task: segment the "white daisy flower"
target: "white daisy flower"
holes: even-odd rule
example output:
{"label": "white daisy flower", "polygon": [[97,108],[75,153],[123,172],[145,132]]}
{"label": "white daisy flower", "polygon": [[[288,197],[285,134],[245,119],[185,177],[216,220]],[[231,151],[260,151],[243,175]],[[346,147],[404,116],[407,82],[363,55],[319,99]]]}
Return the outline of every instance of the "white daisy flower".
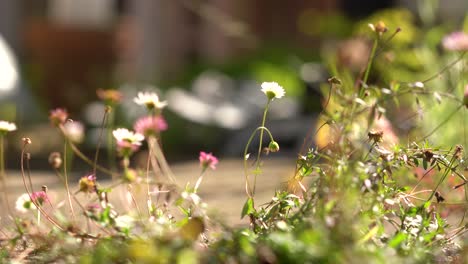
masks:
{"label": "white daisy flower", "polygon": [[125,141],[133,143],[141,144],[141,140],[142,142],[144,140],[144,136],[142,134],[136,133],[125,128],[119,128],[115,130],[114,129],[113,134],[114,138],[118,141]]}
{"label": "white daisy flower", "polygon": [[281,87],[278,83],[274,82],[263,82],[261,86],[262,87],[261,91],[264,93],[265,93],[269,100],[273,100],[274,98],[278,98],[278,99],[284,96],[285,94],[283,87]]}
{"label": "white daisy flower", "polygon": [[14,131],[17,129],[16,125],[13,123],[12,123],[5,121],[0,121],[0,133],[5,133],[9,132]]}
{"label": "white daisy flower", "polygon": [[134,102],[138,104],[138,105],[142,105],[146,106],[150,110],[155,108],[158,109],[162,109],[167,106],[167,101],[160,101],[159,97],[156,93],[152,92],[139,92],[137,96],[137,97],[134,98]]}
{"label": "white daisy flower", "polygon": [[35,205],[31,202],[30,196],[26,193],[25,193],[21,195],[20,195],[16,201],[16,203],[15,207],[18,212],[22,213],[26,213],[31,209],[36,209]]}
{"label": "white daisy flower", "polygon": [[144,140],[144,135],[138,133],[134,133],[134,132],[124,128],[120,128],[113,131],[113,135],[117,142],[117,148],[121,155],[127,156],[138,150],[142,143],[140,142]]}

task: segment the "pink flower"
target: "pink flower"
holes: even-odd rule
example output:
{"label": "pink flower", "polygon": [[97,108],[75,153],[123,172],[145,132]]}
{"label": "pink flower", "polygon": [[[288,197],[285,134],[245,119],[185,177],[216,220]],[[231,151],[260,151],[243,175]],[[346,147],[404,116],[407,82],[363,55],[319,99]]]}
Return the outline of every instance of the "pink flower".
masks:
{"label": "pink flower", "polygon": [[442,44],[445,49],[451,51],[468,51],[468,34],[467,34],[463,32],[454,32],[444,37],[442,41]]}
{"label": "pink flower", "polygon": [[201,151],[200,154],[199,158],[200,164],[203,169],[205,169],[208,167],[209,167],[214,170],[216,169],[216,164],[218,163],[218,159],[210,153],[208,153]]}
{"label": "pink flower", "polygon": [[159,132],[167,130],[168,126],[166,121],[165,120],[162,116],[144,116],[146,117],[142,117],[135,122],[134,126],[134,130],[138,133],[142,134],[145,136],[154,135],[158,133]]}
{"label": "pink flower", "polygon": [[33,202],[34,203],[40,206],[44,204],[42,203],[49,201],[49,199],[47,195],[44,191],[36,191],[38,192],[33,192],[31,195],[31,199]]}
{"label": "pink flower", "polygon": [[66,110],[61,108],[56,108],[58,109],[51,110],[49,115],[49,119],[53,125],[57,126],[66,122],[68,117],[68,114]]}

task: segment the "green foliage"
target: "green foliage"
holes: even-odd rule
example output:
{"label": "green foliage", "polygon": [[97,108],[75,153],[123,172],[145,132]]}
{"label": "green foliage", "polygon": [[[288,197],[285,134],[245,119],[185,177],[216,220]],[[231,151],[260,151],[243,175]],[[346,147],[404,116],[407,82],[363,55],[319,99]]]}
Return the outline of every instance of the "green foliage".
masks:
{"label": "green foliage", "polygon": [[272,63],[264,62],[259,62],[251,66],[253,78],[259,82],[262,82],[270,80],[274,80],[283,87],[285,87],[286,95],[294,97],[302,97],[305,93],[302,83],[297,73],[292,68],[285,65],[277,65]]}
{"label": "green foliage", "polygon": [[[316,130],[308,136],[316,138],[316,146],[305,144],[296,161],[294,174],[285,185],[274,191],[271,201],[258,205],[255,198],[256,178],[265,177],[262,160],[273,148],[262,148],[262,142],[254,143],[255,134],[264,134],[274,143],[273,132],[266,128],[266,117],[270,103],[281,100],[281,96],[271,96],[266,104],[261,125],[254,130],[246,146],[244,161],[246,200],[242,208],[241,217],[247,216],[250,226],[229,227],[209,213],[197,191],[207,167],[203,167],[195,188],[187,184],[183,189],[170,180],[152,181],[148,175],[139,176],[133,181],[122,181],[117,184],[124,186],[132,200],[131,209],[120,213],[111,205],[110,194],[116,189],[97,186],[88,204],[80,206],[82,215],[88,225],[85,229],[75,222],[44,210],[35,211],[39,220],[42,213],[49,226],[17,218],[9,239],[3,240],[0,255],[3,261],[99,263],[371,263],[421,263],[457,261],[461,263],[468,253],[466,249],[468,186],[464,172],[466,165],[462,142],[452,143],[450,137],[432,137],[447,130],[459,130],[451,116],[445,119],[436,114],[422,120],[432,129],[414,127],[395,129],[390,120],[411,111],[434,113],[441,109],[436,104],[447,104],[458,113],[466,110],[463,104],[463,84],[466,69],[453,69],[456,64],[448,64],[445,70],[436,72],[435,78],[411,81],[395,79],[400,74],[404,76],[418,76],[430,67],[441,68],[445,65],[426,66],[423,62],[450,55],[438,54],[433,43],[414,49],[415,38],[424,33],[415,28],[410,13],[400,10],[380,12],[368,20],[384,20],[389,27],[408,27],[406,35],[396,35],[397,55],[392,65],[387,65],[379,52],[390,47],[381,39],[382,35],[372,32],[377,53],[372,53],[365,69],[372,71],[373,76],[368,79],[334,64],[334,58],[326,58],[332,76],[322,88],[326,102]],[[286,93],[301,96],[296,78],[288,78],[287,70],[260,64],[258,72],[259,79],[273,78],[286,87]],[[162,176],[172,176],[162,153],[150,151],[147,163],[159,164]],[[145,190],[145,213],[140,209],[131,192],[132,188]],[[260,145],[253,168],[248,165],[248,147],[254,144]],[[441,34],[436,30],[421,40],[431,42]],[[130,171],[130,160],[124,156],[124,171]],[[282,88],[273,85],[277,90],[269,90],[273,94],[282,92]],[[442,74],[447,74],[447,80],[436,80]],[[458,60],[465,64],[463,55],[457,55]],[[450,84],[455,90],[447,90],[444,84]],[[399,139],[398,132],[403,132],[404,138]],[[436,146],[431,143],[435,140],[440,143]]]}

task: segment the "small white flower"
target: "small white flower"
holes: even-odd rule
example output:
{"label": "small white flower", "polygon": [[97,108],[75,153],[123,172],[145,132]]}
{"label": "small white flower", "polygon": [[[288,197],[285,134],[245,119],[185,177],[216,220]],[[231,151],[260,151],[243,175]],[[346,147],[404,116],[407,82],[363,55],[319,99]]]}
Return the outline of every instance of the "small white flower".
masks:
{"label": "small white flower", "polygon": [[436,220],[435,220],[429,224],[427,228],[429,232],[433,232],[437,231],[439,226],[438,225],[438,224]]}
{"label": "small white flower", "polygon": [[35,205],[31,202],[30,196],[26,193],[25,193],[21,195],[20,195],[16,201],[16,203],[15,207],[18,212],[22,213],[26,213],[31,209],[36,209]]}
{"label": "small white flower", "polygon": [[269,100],[273,100],[274,98],[278,98],[278,99],[284,96],[285,95],[285,91],[284,90],[278,83],[274,82],[265,82],[260,86],[262,87],[261,91],[264,93],[265,93]]}
{"label": "small white flower", "polygon": [[154,108],[158,109],[162,109],[167,106],[167,101],[160,101],[159,97],[156,93],[152,92],[139,92],[137,96],[137,97],[134,98],[134,102],[138,104],[139,105],[143,105],[147,107],[149,109],[154,109]]}
{"label": "small white flower", "polygon": [[182,198],[188,201],[190,201],[194,203],[192,204],[199,205],[201,201],[201,198],[196,194],[195,193],[183,192],[181,195]]}
{"label": "small white flower", "polygon": [[114,129],[113,134],[114,138],[119,142],[125,141],[136,145],[141,145],[141,141],[145,140],[144,139],[144,136],[138,133],[134,133],[134,132],[124,128],[119,128],[115,130]]}
{"label": "small white flower", "polygon": [[84,127],[82,123],[75,121],[73,122],[66,122],[64,125],[65,132],[67,136],[71,141],[76,143],[80,143],[83,141],[84,137]]}
{"label": "small white flower", "polygon": [[16,125],[13,123],[12,123],[5,121],[0,121],[0,133],[4,133],[14,131],[17,129]]}
{"label": "small white flower", "polygon": [[122,229],[130,229],[132,226],[133,228],[134,222],[135,220],[131,217],[127,215],[122,215],[115,218],[115,222],[116,226]]}

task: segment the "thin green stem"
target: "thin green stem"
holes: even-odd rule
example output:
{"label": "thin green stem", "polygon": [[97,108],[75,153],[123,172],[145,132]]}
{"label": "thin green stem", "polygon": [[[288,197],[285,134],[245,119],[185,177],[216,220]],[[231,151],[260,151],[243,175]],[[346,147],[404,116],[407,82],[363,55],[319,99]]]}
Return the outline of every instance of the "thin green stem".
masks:
{"label": "thin green stem", "polygon": [[70,205],[70,210],[74,221],[75,219],[76,221],[76,216],[74,210],[71,199],[71,195],[68,182],[68,172],[67,165],[68,147],[67,149],[68,141],[70,140],[66,139],[64,145],[64,157],[63,161],[64,179],[64,184],[67,192],[69,207]]}
{"label": "thin green stem", "polygon": [[172,171],[169,166],[160,146],[155,137],[154,140],[152,140],[151,144],[153,148],[154,154],[159,165],[162,170],[163,174],[167,176],[172,183],[176,183],[176,180]]}
{"label": "thin green stem", "polygon": [[375,146],[376,146],[377,142],[373,142],[369,149],[369,150],[365,156],[363,160],[364,161],[366,161],[368,157],[372,151]]}
{"label": "thin green stem", "polygon": [[[263,138],[263,128],[261,131],[260,129],[259,145],[256,163],[256,172],[260,167],[260,158],[262,150]],[[262,120],[261,127],[265,127],[266,118],[269,107],[271,100],[272,99],[269,99],[265,107]],[[254,180],[252,192],[253,196],[255,193],[256,185],[257,173],[255,173],[254,176]]]}
{"label": "thin green stem", "polygon": [[[256,163],[257,168],[259,167],[260,157],[262,148],[263,138],[263,129],[261,130],[260,131],[259,146],[258,150],[257,159],[257,165]],[[265,107],[262,120],[261,127],[265,127],[266,117],[269,107],[271,100],[268,100],[268,101]]]}
{"label": "thin green stem", "polygon": [[256,132],[260,130],[264,130],[269,134],[271,142],[272,141],[274,141],[273,137],[271,133],[267,128],[262,126],[263,127],[257,127],[252,133],[244,149],[244,157],[243,155],[244,161],[244,172],[246,184],[245,189],[246,187],[246,194],[251,198],[253,198],[253,194],[251,192],[250,188],[249,175],[247,167],[247,152],[251,143],[253,139],[256,134]]}
{"label": "thin green stem", "polygon": [[[94,162],[94,161],[88,158],[85,154],[81,152],[75,144],[69,140],[68,142],[69,142],[70,147],[77,156],[89,165],[95,167],[93,166],[96,166],[96,169],[102,172],[117,178],[120,176],[119,174],[101,166],[97,164],[95,165]],[[59,128],[63,135],[67,138],[64,128],[61,124],[59,127]]]}
{"label": "thin green stem", "polygon": [[432,76],[428,78],[421,82],[424,83],[428,82],[436,78],[456,64],[460,61],[462,60],[466,53],[467,52],[464,52],[460,54],[460,55],[456,60],[449,64],[444,67],[435,74]]}
{"label": "thin green stem", "polygon": [[147,207],[149,216],[151,216],[153,211],[153,204],[151,196],[150,185],[149,173],[150,169],[150,164],[152,164],[151,159],[152,159],[153,151],[149,140],[147,141],[149,150],[148,155],[146,169],[146,175],[147,195]]}
{"label": "thin green stem", "polygon": [[456,155],[453,155],[450,162],[443,175],[439,181],[436,186],[432,191],[431,194],[427,200],[427,202],[431,200],[437,191],[438,188],[443,181],[444,181],[448,174],[451,170],[452,166],[456,159]]}
{"label": "thin green stem", "polygon": [[[369,75],[373,60],[375,56],[376,51],[378,46],[379,39],[377,37],[374,41],[370,56],[368,61],[366,70],[362,81],[363,85],[367,84],[368,79]],[[361,90],[362,92],[362,89]]]}
{"label": "thin green stem", "polygon": [[96,167],[98,160],[99,152],[102,140],[103,132],[104,132],[104,128],[107,118],[112,110],[111,109],[106,107],[106,109],[103,116],[100,128],[100,131],[96,147],[96,150],[94,159],[93,170],[93,174],[96,178]]}
{"label": "thin green stem", "polygon": [[41,213],[38,209],[37,214],[37,225],[40,226],[41,220]]}
{"label": "thin green stem", "polygon": [[[76,197],[75,194],[71,193],[69,189],[67,189],[67,191],[69,194],[69,200],[71,196],[73,199],[83,211],[87,211],[86,210],[82,204],[79,201]],[[55,169],[55,172],[56,174],[60,179],[65,186],[65,178],[58,169]]]}
{"label": "thin green stem", "polygon": [[7,191],[6,175],[5,171],[4,148],[4,135],[0,135],[0,179],[3,196],[4,203],[10,215],[13,215],[10,206]]}
{"label": "thin green stem", "polygon": [[65,229],[54,219],[47,214],[43,209],[36,201],[37,200],[33,199],[32,194],[33,190],[29,190],[27,185],[26,182],[26,178],[24,166],[24,158],[26,155],[25,151],[26,149],[27,144],[24,144],[21,153],[20,165],[22,178],[25,189],[28,194],[31,201],[50,223],[57,227],[59,230],[64,231]]}
{"label": "thin green stem", "polygon": [[445,124],[451,119],[453,115],[459,111],[464,105],[459,105],[454,111],[449,114],[445,120],[444,120],[437,126],[426,135],[422,138],[417,141],[418,142],[422,141],[428,138],[429,137]]}
{"label": "thin green stem", "polygon": [[204,173],[205,175],[206,168],[203,168],[201,173],[200,174],[200,175],[195,185],[193,192],[196,193],[197,193],[199,187],[203,179]]}
{"label": "thin green stem", "polygon": [[[113,109],[108,113],[107,121],[108,125],[107,126],[107,154],[108,158],[109,166],[111,169],[115,169],[116,165],[115,164],[115,159],[116,159],[115,155],[115,151],[112,132],[114,127],[115,119],[115,115]],[[113,175],[113,178],[116,178],[116,175]]]}

